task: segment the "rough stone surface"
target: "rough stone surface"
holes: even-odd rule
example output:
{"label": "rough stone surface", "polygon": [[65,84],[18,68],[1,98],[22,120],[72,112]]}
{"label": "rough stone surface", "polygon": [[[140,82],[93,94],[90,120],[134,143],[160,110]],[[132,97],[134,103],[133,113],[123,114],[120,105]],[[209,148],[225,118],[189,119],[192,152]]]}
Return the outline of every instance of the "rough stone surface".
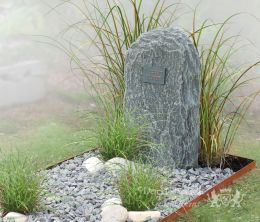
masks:
{"label": "rough stone surface", "polygon": [[28,221],[28,217],[25,215],[18,213],[14,212],[10,212],[3,218],[3,222],[26,222]]}
{"label": "rough stone surface", "polygon": [[[125,106],[128,111],[133,112],[137,115],[144,116],[151,125],[150,134],[153,142],[162,145],[159,152],[152,152],[158,162],[176,167],[196,167],[198,163],[199,131],[199,74],[200,70],[198,54],[192,43],[185,34],[181,30],[174,28],[167,28],[165,29],[156,29],[150,32],[145,33],[134,43],[128,51],[126,56],[125,79],[126,86],[125,99]],[[144,67],[162,67],[166,69],[165,85],[142,82],[144,75],[151,75],[152,72],[144,73]]]}
{"label": "rough stone surface", "polygon": [[92,157],[83,162],[83,166],[90,172],[93,173],[95,173],[103,169],[104,167],[104,165],[101,160],[96,157]]}
{"label": "rough stone surface", "polygon": [[127,220],[128,214],[127,209],[119,205],[112,205],[104,208],[101,213],[101,218],[102,216],[101,222],[125,222]]}
{"label": "rough stone surface", "polygon": [[129,211],[128,214],[128,220],[130,220],[134,222],[143,222],[148,220],[149,217],[149,220],[159,220],[160,216],[161,218],[161,213],[158,211]]}

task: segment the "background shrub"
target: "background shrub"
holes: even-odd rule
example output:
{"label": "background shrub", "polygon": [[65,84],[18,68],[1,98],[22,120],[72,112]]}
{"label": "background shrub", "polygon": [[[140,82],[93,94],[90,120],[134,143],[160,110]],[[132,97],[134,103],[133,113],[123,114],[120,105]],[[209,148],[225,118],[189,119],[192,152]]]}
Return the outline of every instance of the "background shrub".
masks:
{"label": "background shrub", "polygon": [[36,166],[31,159],[22,159],[13,154],[7,157],[0,162],[0,206],[4,212],[15,212],[26,213],[34,211],[38,207],[41,190],[41,177],[36,174]]}
{"label": "background shrub", "polygon": [[149,165],[136,164],[134,165],[130,165],[123,169],[120,176],[118,183],[120,195],[124,207],[125,207],[129,210],[135,211],[153,209],[160,200],[161,196],[162,184],[163,178],[156,173],[157,171]]}

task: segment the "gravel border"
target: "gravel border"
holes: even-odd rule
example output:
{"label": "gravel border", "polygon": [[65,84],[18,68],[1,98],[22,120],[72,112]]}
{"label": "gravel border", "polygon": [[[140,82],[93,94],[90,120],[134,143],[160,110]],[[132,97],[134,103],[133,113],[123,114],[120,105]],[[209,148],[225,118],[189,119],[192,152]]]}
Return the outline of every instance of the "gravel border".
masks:
{"label": "gravel border", "polygon": [[[101,205],[107,200],[111,198],[120,198],[118,191],[114,182],[113,175],[110,171],[104,169],[95,174],[91,173],[82,165],[84,161],[91,157],[100,157],[98,150],[94,150],[66,161],[50,169],[40,172],[45,178],[43,185],[44,193],[42,197],[42,205],[45,210],[29,215],[29,221],[34,221],[45,222],[49,221],[56,222],[97,222],[101,221]],[[165,197],[162,202],[159,203],[155,209],[161,212],[161,216],[166,216],[179,208],[183,205],[206,191],[221,181],[233,174],[232,170],[228,168],[222,170],[218,168],[198,168],[189,170],[179,169],[175,169],[171,171],[163,169],[160,169],[161,174],[167,175],[167,182],[163,193]]]}

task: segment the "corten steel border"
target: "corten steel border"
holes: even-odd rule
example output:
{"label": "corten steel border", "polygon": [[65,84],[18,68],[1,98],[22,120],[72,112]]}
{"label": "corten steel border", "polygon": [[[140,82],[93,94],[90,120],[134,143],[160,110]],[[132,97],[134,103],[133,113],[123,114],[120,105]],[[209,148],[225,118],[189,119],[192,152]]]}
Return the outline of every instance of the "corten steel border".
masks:
{"label": "corten steel border", "polygon": [[253,161],[243,167],[239,170],[229,177],[225,179],[207,191],[189,202],[180,208],[176,211],[171,214],[160,220],[160,222],[171,222],[173,221],[182,215],[186,213],[190,210],[192,209],[192,207],[200,202],[205,200],[212,196],[212,192],[216,192],[223,188],[228,186],[233,183],[233,182],[247,173],[253,169],[256,168],[256,162],[255,160],[251,160]]}
{"label": "corten steel border", "polygon": [[66,158],[54,164],[50,164],[46,167],[44,168],[47,170],[51,169],[61,164],[66,161],[73,159],[86,153],[90,153],[89,152],[97,150],[99,148],[92,148],[88,150],[87,150],[75,155],[75,154],[72,156]]}

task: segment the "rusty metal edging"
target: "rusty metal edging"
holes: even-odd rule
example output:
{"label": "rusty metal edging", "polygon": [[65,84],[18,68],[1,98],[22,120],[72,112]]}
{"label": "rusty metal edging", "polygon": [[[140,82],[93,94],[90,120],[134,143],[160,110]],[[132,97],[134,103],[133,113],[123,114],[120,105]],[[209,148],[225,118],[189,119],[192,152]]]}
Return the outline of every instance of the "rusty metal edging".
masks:
{"label": "rusty metal edging", "polygon": [[99,148],[92,148],[86,151],[84,151],[76,155],[75,154],[60,161],[54,164],[50,164],[46,167],[44,169],[48,170],[53,168],[59,165],[68,160],[70,160],[82,155],[86,153],[90,153],[89,152],[97,150]]}
{"label": "rusty metal edging", "polygon": [[192,200],[188,203],[183,206],[176,211],[159,221],[162,222],[171,222],[173,221],[182,215],[186,213],[195,205],[204,200],[205,200],[211,196],[212,192],[216,192],[225,187],[226,187],[231,184],[236,180],[244,175],[253,169],[256,168],[256,162],[255,160],[253,161],[242,168],[229,177],[225,179],[204,193]]}

